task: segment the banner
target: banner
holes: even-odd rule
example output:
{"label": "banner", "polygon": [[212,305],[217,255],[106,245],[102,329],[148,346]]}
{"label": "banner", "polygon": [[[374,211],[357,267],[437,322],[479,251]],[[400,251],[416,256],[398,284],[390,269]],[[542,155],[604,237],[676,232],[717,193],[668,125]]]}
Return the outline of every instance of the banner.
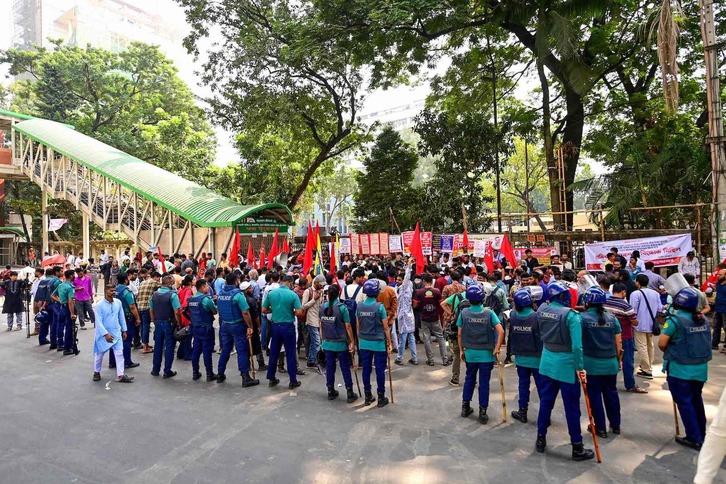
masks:
{"label": "banner", "polygon": [[59,219],[51,219],[49,220],[48,229],[50,231],[56,231],[58,230],[69,221],[66,219],[61,218]]}
{"label": "banner", "polygon": [[380,250],[380,254],[383,255],[389,255],[389,234],[387,233],[380,233],[379,236]]}
{"label": "banner", "polygon": [[691,235],[686,233],[678,235],[611,241],[602,242],[585,245],[585,261],[587,270],[602,270],[602,263],[607,259],[606,255],[612,247],[618,248],[618,254],[628,260],[634,250],[638,250],[643,262],[653,262],[656,267],[661,267],[677,265],[687,252],[693,250]]}
{"label": "banner", "polygon": [[380,252],[379,234],[377,233],[375,234],[370,234],[370,251],[372,255],[378,255],[382,252]]}
{"label": "banner", "polygon": [[440,247],[441,253],[452,253],[454,249],[454,235],[441,235],[440,238],[441,243]]}
{"label": "banner", "polygon": [[407,232],[402,232],[401,236],[403,245],[403,250],[406,255],[410,255],[410,249],[411,243],[413,239],[414,231],[405,231]]}
{"label": "banner", "polygon": [[476,240],[473,240],[473,257],[484,257],[485,255],[486,249],[488,242],[487,240],[480,239]]}
{"label": "banner", "polygon": [[350,254],[351,252],[351,239],[346,237],[347,238],[340,238],[339,241],[340,246],[338,251],[342,254]]}
{"label": "banner", "polygon": [[351,248],[351,252],[350,252],[352,255],[356,255],[360,253],[360,239],[358,234],[350,234]]}
{"label": "banner", "polygon": [[394,253],[399,253],[403,252],[402,235],[390,235],[388,242],[389,251],[392,255]]}
{"label": "banner", "polygon": [[442,235],[438,234],[433,234],[432,245],[433,251],[437,252],[441,252],[442,244]]}
{"label": "banner", "polygon": [[432,250],[433,236],[432,232],[420,232],[420,238],[423,254],[426,256],[432,256]]}
{"label": "banner", "polygon": [[371,254],[370,247],[370,241],[369,234],[361,234],[360,237],[360,241],[361,253],[364,255],[369,255]]}
{"label": "banner", "polygon": [[[545,265],[549,265],[550,255],[558,255],[558,249],[555,247],[531,247],[532,255],[535,258],[540,262]],[[525,252],[528,248],[514,248],[513,251],[517,260],[511,264],[514,265],[518,262],[526,257]]]}

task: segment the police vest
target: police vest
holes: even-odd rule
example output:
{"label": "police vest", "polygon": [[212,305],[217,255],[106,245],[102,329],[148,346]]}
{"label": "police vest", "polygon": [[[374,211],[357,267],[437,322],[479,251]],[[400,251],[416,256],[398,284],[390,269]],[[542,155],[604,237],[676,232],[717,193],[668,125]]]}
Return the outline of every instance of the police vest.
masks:
{"label": "police vest", "polygon": [[212,327],[214,320],[214,314],[203,307],[204,299],[210,297],[205,294],[199,293],[187,300],[187,304],[191,318],[191,322],[192,326]]}
{"label": "police vest", "polygon": [[174,320],[174,310],[171,301],[172,296],[174,292],[170,290],[163,292],[157,291],[152,296],[153,308],[155,321],[163,322],[164,321],[170,322]]}
{"label": "police vest", "polygon": [[241,322],[243,318],[242,313],[239,307],[233,299],[237,294],[241,293],[240,289],[234,286],[225,285],[218,295],[217,300],[218,309],[221,321],[228,324],[236,324]]}
{"label": "police vest", "polygon": [[677,342],[671,337],[664,353],[664,359],[686,365],[691,365],[707,363],[712,357],[710,328],[708,324],[696,325],[692,318],[686,317],[679,314],[674,314],[669,319],[676,318],[680,326],[679,337]]}
{"label": "police vest", "polygon": [[359,338],[372,341],[383,341],[385,337],[380,310],[381,304],[377,302],[370,303],[362,302],[357,305],[356,314],[360,325],[359,332]]}
{"label": "police vest", "polygon": [[542,341],[544,346],[548,351],[557,352],[572,352],[572,343],[569,328],[566,322],[566,319],[571,309],[566,307],[560,307],[545,303],[537,309],[537,321]]}
{"label": "police vest", "polygon": [[462,346],[467,349],[486,350],[494,350],[496,335],[494,329],[491,325],[491,310],[486,308],[479,313],[467,308],[461,312],[462,328],[461,332],[462,336]]}
{"label": "police vest", "polygon": [[512,311],[510,315],[510,332],[511,352],[516,356],[540,357],[542,350],[542,343],[539,330],[537,313],[533,311],[529,316],[525,317],[520,316],[517,311]]}
{"label": "police vest", "polygon": [[129,315],[131,312],[129,304],[126,300],[125,295],[126,291],[130,291],[127,286],[119,285],[117,288],[115,297],[121,301],[123,309],[125,315]]}
{"label": "police vest", "polygon": [[341,302],[336,302],[332,308],[331,316],[326,315],[326,309],[321,305],[319,309],[320,320],[322,329],[322,334],[323,340],[331,342],[347,342],[347,335],[345,325],[340,310]]}
{"label": "police vest", "polygon": [[604,359],[613,358],[617,356],[615,339],[616,331],[616,321],[614,316],[608,313],[603,314],[604,320],[604,324],[599,324],[599,314],[588,311],[581,313],[583,324],[582,338],[583,350],[583,354],[588,357]]}
{"label": "police vest", "polygon": [[52,302],[50,295],[51,295],[51,287],[54,280],[53,278],[49,279],[44,279],[40,281],[37,287],[35,295],[35,300],[39,302]]}

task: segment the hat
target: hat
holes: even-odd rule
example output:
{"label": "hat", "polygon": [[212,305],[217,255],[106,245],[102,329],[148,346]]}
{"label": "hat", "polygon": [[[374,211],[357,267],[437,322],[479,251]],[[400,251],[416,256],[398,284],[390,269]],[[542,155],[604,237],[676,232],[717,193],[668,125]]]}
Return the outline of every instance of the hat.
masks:
{"label": "hat", "polygon": [[325,285],[327,281],[326,280],[325,276],[321,275],[317,275],[312,282]]}
{"label": "hat", "polygon": [[245,291],[247,289],[251,286],[251,283],[249,281],[245,281],[241,283],[240,288],[241,291]]}

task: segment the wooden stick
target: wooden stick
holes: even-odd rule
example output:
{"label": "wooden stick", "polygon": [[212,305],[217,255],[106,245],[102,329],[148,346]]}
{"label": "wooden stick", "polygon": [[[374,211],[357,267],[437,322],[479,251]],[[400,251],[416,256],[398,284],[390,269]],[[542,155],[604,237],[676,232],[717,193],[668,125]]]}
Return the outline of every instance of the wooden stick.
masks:
{"label": "wooden stick", "polygon": [[593,438],[597,462],[600,463],[602,462],[599,445],[596,433],[596,429],[593,417],[588,394],[587,389],[586,378],[580,374],[578,374],[582,385],[584,396],[590,424],[590,428]]}
{"label": "wooden stick", "polygon": [[387,359],[389,378],[389,383],[391,395],[391,403],[395,403],[394,399],[394,395],[392,379],[392,371],[390,359],[390,352],[387,347],[386,351],[387,355]]}
{"label": "wooden stick", "polygon": [[348,353],[350,354],[351,362],[351,369],[355,377],[357,387],[359,396],[363,397],[362,396],[359,380],[356,369],[354,363],[353,353]]}
{"label": "wooden stick", "polygon": [[676,436],[680,435],[679,423],[677,411],[677,406],[675,401],[673,401],[673,409],[675,428]]}
{"label": "wooden stick", "polygon": [[249,350],[250,367],[252,371],[252,378],[255,379],[256,375],[255,369],[254,366],[253,350],[252,343],[250,338],[248,338]]}
{"label": "wooden stick", "polygon": [[501,361],[500,363],[499,358],[497,355],[497,364],[500,384],[502,399],[503,422],[507,423],[507,416],[506,399],[504,383],[503,371]]}

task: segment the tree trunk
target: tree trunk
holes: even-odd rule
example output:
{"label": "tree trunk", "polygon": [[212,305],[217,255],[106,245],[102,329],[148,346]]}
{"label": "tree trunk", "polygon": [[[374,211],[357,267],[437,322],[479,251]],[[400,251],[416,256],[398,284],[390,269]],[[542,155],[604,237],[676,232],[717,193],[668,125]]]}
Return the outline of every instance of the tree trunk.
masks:
{"label": "tree trunk", "polygon": [[[564,153],[565,167],[565,186],[567,187],[573,184],[575,180],[576,172],[578,166],[583,135],[585,113],[584,109],[583,96],[570,89],[566,89],[565,94],[566,98],[567,114],[565,128],[564,128],[562,141],[566,148]],[[573,191],[566,191],[566,205],[565,210],[569,210],[573,207],[574,195]],[[574,214],[567,214],[568,227],[572,228],[573,222]]]}
{"label": "tree trunk", "polygon": [[[551,212],[562,212],[558,193],[558,183],[556,162],[554,152],[554,146],[551,128],[551,113],[549,97],[549,86],[543,65],[538,58],[536,64],[542,91],[543,101],[542,133],[544,142],[544,152],[546,160],[547,171],[550,187],[550,194]],[[556,227],[561,221],[560,215],[553,215],[553,220]],[[544,225],[540,223],[540,228]]]}

